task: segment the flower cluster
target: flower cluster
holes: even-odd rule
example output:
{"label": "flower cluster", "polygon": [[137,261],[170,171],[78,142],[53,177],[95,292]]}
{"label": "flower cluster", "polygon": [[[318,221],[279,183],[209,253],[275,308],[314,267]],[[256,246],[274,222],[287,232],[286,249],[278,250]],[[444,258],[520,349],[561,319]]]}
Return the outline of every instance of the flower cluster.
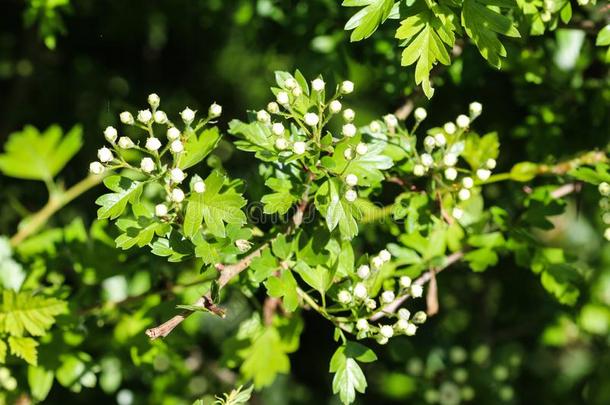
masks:
{"label": "flower cluster", "polygon": [[[119,130],[112,126],[108,126],[104,131],[104,136],[109,145],[99,149],[97,153],[98,160],[91,163],[89,169],[92,174],[100,175],[105,172],[123,168],[135,171],[144,176],[162,183],[166,193],[165,201],[156,205],[154,211],[156,216],[166,219],[174,208],[179,208],[189,193],[184,191],[183,184],[186,184],[187,175],[181,167],[181,160],[187,153],[186,146],[189,139],[196,136],[196,132],[212,120],[220,116],[222,112],[222,107],[214,102],[208,109],[207,116],[195,123],[197,112],[187,107],[179,114],[183,125],[182,130],[169,119],[166,113],[159,109],[160,103],[160,98],[157,94],[153,93],[148,96],[149,108],[138,111],[135,117],[130,111],[120,112],[119,119],[123,124],[141,129],[147,135],[142,145],[128,136],[119,136]],[[190,182],[190,192],[201,193],[205,192],[205,183],[197,176],[193,176]],[[128,162],[128,152],[137,151],[140,156],[139,163],[133,164]],[[160,132],[165,135],[156,136]]]}
{"label": "flower cluster", "polygon": [[600,200],[599,204],[602,211],[602,220],[606,227],[604,233],[604,237],[610,242],[610,184],[607,182],[603,182],[598,185],[598,191],[602,197]]}

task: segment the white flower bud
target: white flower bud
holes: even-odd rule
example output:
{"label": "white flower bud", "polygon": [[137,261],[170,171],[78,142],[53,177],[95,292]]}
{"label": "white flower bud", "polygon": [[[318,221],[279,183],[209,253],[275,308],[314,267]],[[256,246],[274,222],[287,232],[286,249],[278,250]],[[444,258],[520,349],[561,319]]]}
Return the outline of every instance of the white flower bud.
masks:
{"label": "white flower bud", "polygon": [[172,127],[167,130],[166,135],[169,140],[172,141],[176,140],[180,138],[181,134],[180,129],[179,131],[176,127]]}
{"label": "white flower bud", "polygon": [[458,193],[458,198],[463,201],[467,200],[470,198],[471,194],[469,190],[464,188],[462,189],[460,189]]}
{"label": "white flower bud", "polygon": [[180,114],[180,115],[182,119],[185,124],[189,125],[194,121],[196,112],[194,111],[188,107],[187,106]]}
{"label": "white flower bud", "polygon": [[156,151],[161,147],[161,143],[159,139],[154,137],[151,137],[147,138],[145,146],[147,150],[152,151]]}
{"label": "white flower bud", "polygon": [[457,207],[454,207],[452,211],[452,216],[456,219],[458,220],[461,219],[464,213],[464,212],[461,208]]}
{"label": "white flower bud", "polygon": [[436,145],[436,141],[434,137],[430,136],[426,136],[424,139],[424,145],[427,151],[428,150],[432,150]]}
{"label": "white flower bud", "polygon": [[158,107],[160,103],[160,97],[155,93],[151,93],[148,97],[148,102],[150,106],[154,109]]}
{"label": "white flower bud", "polygon": [[279,150],[284,150],[288,148],[288,141],[284,138],[283,138],[280,137],[275,140],[275,147]]}
{"label": "white flower bud", "polygon": [[296,86],[296,87],[292,89],[292,93],[294,97],[298,97],[302,94],[302,90],[300,86]]}
{"label": "white flower bud", "polygon": [[365,319],[358,319],[357,323],[356,324],[356,328],[361,331],[368,331],[369,329],[369,325],[367,320]]}
{"label": "white flower bud", "polygon": [[481,103],[477,102],[472,102],[469,106],[469,111],[471,115],[476,117],[476,116],[480,115],[482,111],[482,107]]}
{"label": "white flower bud", "polygon": [[445,178],[450,181],[452,181],[456,179],[458,174],[456,169],[452,167],[448,167],[444,172]]}
{"label": "white flower bud", "polygon": [[91,162],[89,166],[89,170],[92,174],[97,175],[99,175],[103,173],[105,169],[103,164],[97,161],[93,161],[95,162]]}
{"label": "white flower bud", "polygon": [[602,222],[607,225],[610,225],[610,212],[606,212],[602,217]]}
{"label": "white flower bud", "polygon": [[392,303],[394,301],[395,297],[395,296],[394,292],[390,290],[387,290],[383,292],[381,296],[381,301],[386,304]]}
{"label": "white flower bud", "polygon": [[425,312],[421,311],[419,311],[414,314],[412,321],[417,324],[423,324],[427,320],[427,316]]}
{"label": "white flower bud", "polygon": [[167,215],[168,211],[168,209],[166,205],[164,204],[159,204],[155,206],[155,215],[158,217],[162,217]]}
{"label": "white flower bud", "polygon": [[184,147],[181,141],[179,140],[175,140],[170,144],[170,148],[171,152],[176,153],[180,153],[184,151]]}
{"label": "white flower bud", "polygon": [[150,158],[146,157],[141,160],[140,165],[141,170],[146,173],[150,173],[155,169],[155,165],[154,161]]}
{"label": "white flower bud", "polygon": [[329,110],[333,113],[335,114],[341,111],[342,107],[342,106],[341,102],[337,100],[334,100],[330,102],[329,106]]}
{"label": "white flower bud", "polygon": [[293,78],[291,77],[286,80],[285,79],[284,86],[288,89],[292,89],[298,86],[298,84],[296,80]]}
{"label": "white flower bud", "polygon": [[342,126],[342,134],[347,137],[351,137],[350,138],[356,135],[357,130],[355,126],[351,123],[349,123]]}
{"label": "white flower bud", "polygon": [[598,185],[598,190],[601,196],[610,196],[610,184],[607,182],[603,182]]}
{"label": "white flower bud", "polygon": [[368,294],[368,292],[366,286],[362,283],[357,283],[353,290],[354,296],[358,299],[363,300],[367,298]]}
{"label": "white flower bud", "polygon": [[284,91],[281,91],[277,93],[276,98],[277,102],[282,105],[286,105],[289,104],[289,97],[288,93]]}
{"label": "white flower bud", "polygon": [[369,124],[369,128],[371,132],[375,133],[379,133],[381,130],[381,126],[379,122],[377,121],[373,121]]}
{"label": "white flower bud", "polygon": [[357,270],[357,272],[358,276],[362,279],[366,279],[369,277],[370,273],[370,269],[368,265],[361,265]]}
{"label": "white flower bud", "polygon": [[435,140],[437,145],[440,147],[444,146],[446,143],[446,138],[443,133],[439,133],[433,136]]}
{"label": "white flower bud", "polygon": [[171,180],[175,183],[181,183],[186,177],[186,175],[181,169],[177,168],[172,168],[169,173]]}
{"label": "white flower bud", "polygon": [[178,188],[176,188],[172,190],[171,195],[171,200],[178,203],[182,202],[184,200],[185,196],[184,192],[180,189]]}
{"label": "white flower bud", "polygon": [[123,111],[125,112],[121,112],[119,116],[121,122],[127,125],[133,125],[134,123],[134,119],[131,113],[127,111]]}
{"label": "white flower bud", "polygon": [[606,230],[604,232],[604,236],[606,240],[610,241],[610,228],[606,228]]}
{"label": "white flower bud", "polygon": [[350,160],[353,158],[353,152],[352,148],[347,147],[349,148],[345,149],[343,154],[344,154],[345,159]]}
{"label": "white flower bud", "polygon": [[470,118],[467,116],[462,114],[458,116],[456,122],[458,126],[458,127],[463,129],[468,127],[470,124]]}
{"label": "white flower bud", "polygon": [[222,113],[222,106],[214,102],[215,103],[211,104],[208,110],[208,113],[210,117],[214,118],[220,116]]}
{"label": "white flower bud", "polygon": [[398,126],[398,122],[397,117],[393,114],[388,114],[383,117],[383,118],[388,128],[394,128]]}
{"label": "white flower bud", "polygon": [[417,326],[414,324],[409,322],[408,326],[407,327],[404,332],[406,336],[413,336],[415,335],[417,330]]}
{"label": "white flower bud", "polygon": [[383,345],[387,344],[389,340],[388,338],[381,336],[377,336],[376,340],[378,344]]}
{"label": "white flower bud", "polygon": [[112,126],[108,126],[104,131],[104,135],[106,140],[111,143],[114,143],[118,135],[118,134],[117,130],[113,127]]}
{"label": "white flower bud", "polygon": [[365,301],[365,303],[366,307],[370,310],[372,310],[376,309],[377,305],[376,301],[370,298]]}
{"label": "white flower bud", "polygon": [[293,152],[298,155],[305,153],[306,149],[306,143],[302,141],[298,141],[293,144]]}
{"label": "white flower bud", "polygon": [[204,182],[200,180],[198,181],[196,181],[193,185],[193,190],[197,193],[201,193],[205,192],[206,186]]}
{"label": "white flower bud", "polygon": [[476,172],[477,177],[482,181],[484,181],[488,180],[491,175],[491,171],[487,169],[478,169]]}
{"label": "white flower bud", "polygon": [[455,133],[457,128],[456,127],[452,122],[446,122],[448,123],[444,124],[444,129],[447,134],[451,135]]}
{"label": "white flower bud", "polygon": [[257,120],[260,122],[265,123],[269,123],[271,118],[269,113],[265,110],[259,110],[257,113]]}
{"label": "white flower bud", "polygon": [[345,109],[343,113],[343,117],[345,121],[349,122],[353,121],[355,117],[355,111],[349,108],[347,109]]}
{"label": "white flower bud", "polygon": [[383,260],[381,261],[387,262],[391,260],[391,256],[390,252],[386,249],[384,249],[379,252],[379,257]]}
{"label": "white flower bud", "polygon": [[153,119],[151,111],[148,109],[144,110],[140,110],[138,113],[137,118],[141,123],[147,124]]}
{"label": "white flower bud", "polygon": [[458,159],[457,155],[453,153],[448,153],[444,156],[443,160],[444,164],[448,166],[453,166],[457,163],[457,159]]}
{"label": "white flower bud", "polygon": [[409,324],[408,320],[402,319],[400,319],[396,322],[395,327],[396,329],[404,333],[405,333],[407,329]]}
{"label": "white flower bud", "polygon": [[463,187],[468,189],[472,188],[474,184],[474,180],[470,177],[464,177],[462,180]]}
{"label": "white flower bud", "polygon": [[427,167],[431,167],[434,163],[434,159],[433,158],[430,154],[426,153],[425,153],[420,156],[422,164]]}
{"label": "white flower bud", "polygon": [[416,108],[414,112],[415,119],[418,121],[423,121],[427,116],[427,112],[424,108],[420,107],[418,108]]}
{"label": "white flower bud", "polygon": [[364,143],[358,143],[356,147],[356,153],[359,155],[363,155],[367,153],[368,151],[368,146]]}
{"label": "white flower bud", "polygon": [[165,124],[168,122],[168,118],[165,112],[160,110],[159,110],[154,113],[154,119],[156,123],[161,124]]}
{"label": "white flower bud", "polygon": [[401,308],[400,310],[399,308],[398,314],[399,318],[403,320],[409,320],[411,313],[410,315],[410,311],[405,308]]}
{"label": "white flower bud", "polygon": [[417,284],[413,284],[410,288],[410,295],[415,298],[418,298],[422,296],[423,294],[423,288],[421,285]]}
{"label": "white flower bud", "polygon": [[278,103],[271,101],[273,102],[269,102],[267,106],[267,110],[271,113],[274,114],[279,112],[279,107]]}
{"label": "white flower bud", "polygon": [[306,113],[304,117],[304,120],[306,124],[310,126],[314,126],[318,124],[319,120],[319,116],[317,114],[313,113]]}
{"label": "white flower bud", "polygon": [[401,276],[399,280],[399,283],[402,288],[408,288],[411,286],[412,282],[411,278],[407,276]]}
{"label": "white flower bud", "polygon": [[344,94],[349,94],[353,92],[354,90],[354,83],[346,80],[347,81],[343,81],[341,85],[341,92]]}
{"label": "white flower bud", "polygon": [[347,185],[352,186],[352,187],[357,185],[358,181],[358,177],[356,175],[352,174],[348,174],[345,178],[345,181]]}
{"label": "white flower bud", "polygon": [[271,128],[272,133],[278,136],[283,135],[285,130],[285,129],[282,123],[273,123],[272,127]]}
{"label": "white flower bud", "polygon": [[345,192],[345,199],[349,202],[354,202],[357,198],[357,193],[355,190],[351,189],[350,189]]}
{"label": "white flower bud", "polygon": [[312,86],[312,89],[317,92],[323,91],[325,87],[325,82],[320,78],[316,78],[311,82]]}
{"label": "white flower bud", "polygon": [[111,150],[105,147],[103,147],[98,150],[97,155],[100,162],[105,163],[112,161],[114,157]]}
{"label": "white flower bud", "polygon": [[375,269],[379,269],[383,266],[384,262],[379,256],[376,256],[372,258],[371,261],[372,264]]}
{"label": "white flower bud", "polygon": [[382,336],[389,339],[390,338],[394,335],[394,331],[392,327],[393,326],[386,325],[384,325],[380,327],[379,332]]}
{"label": "white flower bud", "polygon": [[497,163],[495,159],[491,158],[486,161],[486,167],[491,170],[493,170],[496,166]]}
{"label": "white flower bud", "polygon": [[415,164],[413,168],[413,174],[418,177],[421,177],[425,175],[426,169],[423,165],[419,164]]}
{"label": "white flower bud", "polygon": [[343,304],[347,304],[351,303],[352,299],[352,297],[350,293],[346,290],[341,290],[338,294],[337,298],[340,303]]}

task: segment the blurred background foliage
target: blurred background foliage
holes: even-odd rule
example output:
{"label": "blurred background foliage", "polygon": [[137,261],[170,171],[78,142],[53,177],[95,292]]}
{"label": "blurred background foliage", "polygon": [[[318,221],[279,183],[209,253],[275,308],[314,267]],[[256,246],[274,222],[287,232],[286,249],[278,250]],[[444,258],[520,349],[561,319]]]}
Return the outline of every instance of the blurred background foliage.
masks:
{"label": "blurred background foliage", "polygon": [[[498,165],[505,170],[520,160],[555,161],[610,142],[610,81],[604,48],[594,46],[596,34],[608,21],[607,5],[580,7],[573,1],[574,17],[570,25],[542,35],[504,41],[509,55],[501,72],[488,65],[471,43],[460,43],[453,65],[433,71],[436,93],[430,102],[413,84],[413,68],[402,68],[392,29],[382,26],[371,39],[353,45],[343,27],[352,12],[335,0],[156,0],[3,0],[0,5],[0,144],[27,123],[42,129],[56,122],[66,130],[81,123],[85,146],[59,177],[69,185],[82,178],[102,139],[102,128],[117,124],[119,111],[137,109],[153,90],[162,97],[165,111],[178,111],[185,105],[204,110],[213,100],[224,106],[224,117],[245,118],[245,111],[267,104],[274,70],[302,70],[307,77],[318,75],[355,81],[358,90],[351,99],[359,124],[366,124],[372,116],[396,110],[408,102],[428,108],[429,126],[439,125],[466,110],[470,101],[480,101],[486,110],[477,125],[479,132],[498,131],[502,148]],[[457,267],[439,277],[440,311],[415,338],[399,339],[376,350],[381,360],[365,368],[370,385],[358,403],[470,403],[610,404],[610,245],[603,242],[597,190],[585,188],[555,221],[556,229],[541,235],[550,246],[561,247],[577,259],[587,283],[575,307],[562,306],[542,290],[535,275],[506,258],[488,272],[473,274]],[[199,296],[198,271],[189,264],[172,265],[143,251],[118,252],[114,247],[114,229],[95,221],[94,192],[90,192],[58,213],[48,229],[21,245],[16,253],[32,287],[59,288],[70,301],[72,317],[63,317],[39,347],[39,363],[59,371],[46,403],[184,404],[228,390],[237,384],[229,359],[223,351],[241,321],[250,318],[255,300],[236,293],[227,298],[230,316],[223,321],[205,315],[191,317],[165,341],[149,342],[143,331],[152,324],[175,313],[173,299],[189,303]],[[334,350],[331,327],[314,314],[306,314],[300,350],[291,355],[292,372],[254,397],[253,403],[280,404],[338,403],[331,395],[328,361]],[[0,234],[12,236],[21,217],[40,208],[46,200],[43,185],[0,177]],[[44,380],[16,362],[0,370],[0,398],[14,403],[15,383]],[[255,162],[244,158],[227,143],[221,157],[232,176],[250,179],[256,171]],[[488,203],[516,210],[520,204],[518,184],[486,187]],[[379,229],[364,231],[363,249],[377,249],[389,241],[379,237]],[[251,200],[262,194],[262,185],[251,181],[246,192]],[[4,267],[13,260],[0,255]]]}

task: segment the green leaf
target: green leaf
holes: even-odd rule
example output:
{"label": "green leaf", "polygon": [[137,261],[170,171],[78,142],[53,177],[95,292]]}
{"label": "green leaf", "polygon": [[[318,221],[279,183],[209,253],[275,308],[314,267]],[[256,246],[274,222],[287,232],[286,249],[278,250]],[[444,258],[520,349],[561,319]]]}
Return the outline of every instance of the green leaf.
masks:
{"label": "green leaf", "polygon": [[245,379],[253,379],[254,387],[257,389],[270,385],[274,380],[278,373],[282,373],[287,374],[290,370],[290,362],[282,344],[281,336],[276,328],[269,326],[264,329],[262,334],[255,339],[251,347],[247,348],[243,354],[245,359],[240,370]]}
{"label": "green leaf", "polygon": [[37,350],[38,343],[33,339],[29,337],[23,337],[9,336],[8,341],[11,353],[11,354],[16,356],[25,360],[28,364],[36,366],[37,364],[38,353]]}
{"label": "green leaf", "polygon": [[323,266],[319,265],[312,268],[304,262],[298,262],[295,268],[296,271],[307,284],[316,290],[323,296],[333,283],[334,272]]}
{"label": "green leaf", "polygon": [[54,298],[50,298],[25,292],[21,292],[17,293],[11,290],[4,290],[2,293],[2,304],[0,307],[0,331],[16,337],[22,337],[26,331],[34,336],[42,336],[55,322],[55,316],[64,313],[67,307],[65,302]]}
{"label": "green leaf", "polygon": [[217,171],[213,171],[205,181],[206,188],[204,193],[197,193],[193,192],[189,198],[184,221],[184,232],[186,236],[191,238],[195,236],[199,230],[203,220],[208,230],[215,236],[224,238],[226,235],[225,223],[229,224],[242,225],[246,223],[246,217],[241,208],[246,204],[246,200],[232,187],[226,187],[223,189],[226,179],[224,175]]}
{"label": "green leaf", "polygon": [[394,6],[394,0],[344,0],[341,6],[348,7],[364,7],[349,19],[345,26],[345,30],[353,30],[350,39],[353,42],[367,38],[373,34],[380,24],[382,24],[390,15]]}
{"label": "green leaf", "polygon": [[97,211],[98,219],[106,219],[104,218],[114,219],[120,216],[125,210],[128,203],[135,204],[138,202],[141,195],[144,183],[132,180],[126,177],[116,175],[105,178],[104,183],[113,193],[104,194],[96,200],[96,204],[101,206]]}
{"label": "green leaf", "polygon": [[598,32],[595,44],[598,46],[610,46],[610,24],[609,24],[605,26]]}
{"label": "green leaf", "polygon": [[282,297],[284,307],[287,311],[292,312],[298,307],[298,303],[297,284],[290,270],[287,269],[282,271],[281,275],[279,277],[275,276],[269,277],[265,283],[269,295],[273,297]]}
{"label": "green leaf", "polygon": [[[192,244],[186,240],[176,231],[172,231],[169,238],[157,238],[151,245],[151,252],[156,255],[163,257],[167,257],[169,262],[180,262],[193,255]],[[194,240],[195,245],[197,246],[197,244]]]}
{"label": "green leaf", "polygon": [[123,231],[124,233],[118,236],[115,241],[117,246],[125,250],[137,245],[139,248],[149,244],[155,236],[165,236],[171,229],[171,224],[159,222],[156,218],[140,217],[136,220],[123,218],[117,220],[117,227]]}
{"label": "green leaf", "polygon": [[498,38],[498,33],[510,37],[521,37],[518,31],[511,20],[488,6],[493,6],[512,9],[517,5],[511,0],[464,0],[462,10],[461,20],[467,34],[477,46],[482,56],[491,64],[496,68],[500,68],[501,64],[501,57],[506,57],[506,50]]}
{"label": "green leaf", "polygon": [[371,362],[377,359],[376,355],[371,350],[360,344],[348,341],[344,346],[339,347],[331,358],[330,367],[330,372],[335,373],[333,380],[333,392],[339,396],[343,404],[349,404],[355,401],[356,391],[364,393],[367,386],[366,378],[356,360],[363,362]]}
{"label": "green leaf", "polygon": [[356,205],[347,201],[340,192],[342,185],[338,179],[332,178],[322,184],[316,195],[316,207],[325,217],[328,229],[332,232],[338,225],[341,235],[346,239],[350,239],[358,234],[358,225],[356,219],[362,216]]}
{"label": "green leaf", "polygon": [[575,268],[567,264],[549,264],[541,275],[541,282],[544,288],[554,296],[560,303],[571,306],[575,305],[580,294],[578,283],[582,279]]}
{"label": "green leaf", "polygon": [[288,179],[270,178],[264,184],[276,192],[267,194],[262,197],[261,201],[264,205],[264,212],[267,214],[277,213],[281,215],[285,214],[298,199],[298,197],[291,193],[293,182]]}
{"label": "green leaf", "polygon": [[573,177],[577,179],[594,185],[598,185],[602,182],[610,182],[610,165],[603,163],[597,164],[594,168],[586,167],[579,167],[570,171],[568,174]]}
{"label": "green leaf", "polygon": [[0,338],[0,364],[5,363],[6,359],[7,349],[8,349],[6,343],[2,340]]}
{"label": "green leaf", "polygon": [[470,132],[466,139],[462,156],[466,160],[473,170],[476,170],[484,166],[486,161],[489,159],[497,159],[499,154],[499,149],[500,145],[498,139],[497,133],[490,133],[483,136],[479,136]]}
{"label": "green leaf", "polygon": [[353,147],[352,141],[348,138],[336,147],[332,159],[335,164],[331,171],[339,175],[355,174],[358,178],[358,186],[372,186],[377,184],[384,179],[384,175],[382,171],[391,168],[393,165],[392,159],[383,153],[386,146],[386,142],[376,142],[368,144],[368,151],[363,155],[359,155],[351,160],[347,160],[344,156],[344,151],[349,147]]}
{"label": "green leaf", "polygon": [[191,132],[184,144],[184,150],[183,155],[180,156],[179,161],[179,167],[184,170],[190,168],[203,160],[210,152],[216,148],[221,138],[219,130],[217,127],[205,128],[198,136]]}
{"label": "green leaf", "polygon": [[510,174],[510,178],[515,181],[524,182],[530,181],[537,175],[538,171],[538,165],[532,162],[521,162],[514,165],[511,169]]}
{"label": "green leaf", "polygon": [[48,395],[52,387],[54,379],[54,374],[52,370],[48,370],[42,367],[38,367],[28,366],[28,381],[30,388],[30,392],[34,398],[38,401],[43,401]]}
{"label": "green leaf", "polygon": [[59,126],[53,125],[41,134],[34,126],[25,126],[23,131],[12,133],[5,145],[6,153],[0,155],[0,171],[8,176],[24,179],[49,181],[62,170],[67,163],[80,149],[82,145],[82,128],[78,125],[73,127],[66,135],[62,137],[63,131]]}

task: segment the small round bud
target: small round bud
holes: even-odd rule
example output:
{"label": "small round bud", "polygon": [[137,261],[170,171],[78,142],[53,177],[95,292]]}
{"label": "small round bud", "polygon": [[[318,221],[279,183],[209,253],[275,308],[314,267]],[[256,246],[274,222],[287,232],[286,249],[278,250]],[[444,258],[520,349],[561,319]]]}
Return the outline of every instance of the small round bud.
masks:
{"label": "small round bud", "polygon": [[358,181],[358,177],[356,175],[352,174],[348,174],[345,178],[345,181],[347,185],[352,186],[352,187],[357,185]]}
{"label": "small round bud", "polygon": [[365,303],[366,307],[370,310],[372,310],[376,309],[377,305],[376,301],[370,298],[365,301]]}
{"label": "small round bud", "polygon": [[285,129],[282,123],[273,123],[271,129],[272,133],[278,136],[283,135],[285,130]]}
{"label": "small round bud", "polygon": [[313,113],[306,113],[304,117],[304,120],[307,125],[311,126],[315,126],[317,125],[319,121],[319,117],[317,114]]}
{"label": "small round bud", "polygon": [[185,196],[184,192],[180,189],[178,188],[176,188],[172,190],[171,195],[171,200],[178,203],[182,202],[184,200]]}
{"label": "small round bud", "polygon": [[405,308],[401,308],[400,310],[399,308],[398,314],[399,318],[403,320],[409,320],[410,316],[411,316],[410,311]]}
{"label": "small round bud", "polygon": [[347,81],[343,81],[341,85],[341,92],[344,94],[349,94],[353,92],[354,90],[354,83],[346,80]]}
{"label": "small round bud", "polygon": [[123,124],[129,125],[133,125],[135,121],[133,116],[130,112],[126,111],[122,112],[121,112],[119,116],[120,120]]}
{"label": "small round bud", "polygon": [[284,91],[281,91],[277,93],[276,98],[277,102],[282,105],[286,105],[289,104],[289,97],[288,93]]}
{"label": "small round bud", "polygon": [[347,137],[351,137],[350,138],[356,135],[357,130],[354,124],[350,123],[343,125],[342,130],[342,134]]}
{"label": "small round bud", "polygon": [[354,202],[357,198],[357,193],[355,190],[351,189],[345,192],[345,199],[349,202]]}
{"label": "small round bud", "polygon": [[357,323],[356,324],[356,328],[361,331],[368,331],[369,329],[369,324],[367,320],[365,319],[358,319]]}
{"label": "small round bud", "polygon": [[279,107],[278,103],[271,101],[273,102],[269,102],[267,106],[267,110],[271,113],[274,114],[279,112]]}
{"label": "small round bud", "polygon": [[311,82],[312,86],[312,89],[317,92],[323,91],[325,87],[325,82],[320,78],[316,78]]}
{"label": "small round bud", "polygon": [[452,210],[452,216],[456,219],[458,220],[461,219],[464,213],[464,211],[458,207],[454,207]]}
{"label": "small round bud", "polygon": [[196,112],[194,111],[188,107],[187,106],[180,114],[181,117],[183,121],[186,125],[189,125],[194,121]]}
{"label": "small round bud", "polygon": [[337,100],[334,100],[330,102],[329,106],[329,110],[333,113],[335,114],[341,111],[342,107],[342,106],[341,102]]}
{"label": "small round bud", "polygon": [[383,117],[385,123],[388,128],[394,128],[398,126],[398,122],[397,117],[393,114],[388,114]]}
{"label": "small round bud", "polygon": [[430,154],[426,153],[425,153],[420,156],[422,164],[427,167],[431,167],[434,163],[434,159],[433,158]]}
{"label": "small round bud", "polygon": [[284,86],[288,89],[292,89],[298,86],[298,84],[296,80],[293,78],[291,77],[286,80],[285,79]]}
{"label": "small round bud", "polygon": [[211,104],[208,110],[208,113],[210,117],[214,118],[220,116],[222,113],[222,106],[214,102],[215,103]]}
{"label": "small round bud", "polygon": [[414,112],[415,119],[419,122],[423,121],[427,116],[427,112],[424,108],[420,107],[418,108],[416,108]]}
{"label": "small round bud", "polygon": [[452,167],[448,167],[444,172],[445,178],[450,181],[452,181],[456,179],[458,174],[456,169]]}
{"label": "small round bud", "polygon": [[145,146],[147,150],[152,151],[156,151],[161,148],[161,143],[159,139],[154,137],[148,137],[146,141]]}
{"label": "small round bud", "polygon": [[111,143],[114,143],[118,135],[118,134],[117,130],[113,127],[112,126],[108,126],[104,131],[104,136],[107,141]]}
{"label": "small round bud", "polygon": [[417,324],[422,324],[427,320],[427,316],[425,312],[421,311],[417,311],[413,316],[413,317],[412,321]]}
{"label": "small round bud", "polygon": [[460,189],[458,193],[458,198],[463,201],[467,200],[471,197],[471,193],[468,189],[464,188],[462,189]]}
{"label": "small round bud", "polygon": [[99,175],[103,173],[105,169],[103,164],[97,161],[95,161],[90,163],[89,168],[90,173],[91,173],[95,175]]}
{"label": "small round bud", "polygon": [[98,150],[97,155],[100,162],[105,163],[112,161],[114,157],[111,150],[105,147],[103,147]]}
{"label": "small round bud", "polygon": [[166,205],[164,204],[157,204],[155,207],[155,215],[158,217],[162,217],[167,215],[168,211],[168,209]]}
{"label": "small round bud", "polygon": [[604,232],[604,236],[606,240],[610,241],[610,228],[606,228]]}
{"label": "small round bud", "polygon": [[381,126],[379,122],[377,121],[373,121],[369,124],[369,128],[371,132],[375,133],[379,133],[381,130]]}
{"label": "small round bud", "polygon": [[158,107],[160,103],[160,97],[155,93],[151,93],[148,97],[148,102],[150,106],[154,109]]}
{"label": "small round bud", "polygon": [[482,181],[484,181],[488,180],[491,175],[491,171],[487,169],[478,169],[476,172],[477,177]]}
{"label": "small round bud", "polygon": [[368,146],[364,143],[358,143],[356,147],[356,153],[359,155],[363,155],[367,153],[368,151]]}
{"label": "small round bud", "polygon": [[392,327],[388,325],[384,325],[380,327],[379,332],[382,336],[389,339],[389,338],[393,337],[394,333],[394,331]]}
{"label": "small round bud", "polygon": [[426,169],[423,165],[419,164],[415,164],[413,168],[413,174],[418,177],[421,177],[425,175]]}
{"label": "small round bud", "polygon": [[375,269],[379,269],[383,266],[384,262],[379,256],[376,256],[372,258],[371,261],[372,264]]}
{"label": "small round bud", "polygon": [[610,225],[610,212],[607,212],[603,214],[602,218],[602,222],[607,225]]}
{"label": "small round bud", "polygon": [[355,298],[362,300],[366,299],[368,295],[368,292],[366,286],[362,283],[357,283],[355,287],[354,288],[353,293]]}
{"label": "small round bud", "polygon": [[138,112],[137,119],[139,121],[142,123],[147,124],[153,119],[152,114],[150,110],[146,109],[147,110],[141,110]]}
{"label": "small round bud", "polygon": [[170,179],[175,183],[182,183],[182,182],[186,177],[186,175],[181,169],[177,168],[172,168],[169,173],[170,175]]}
{"label": "small round bud", "polygon": [[383,345],[387,344],[389,340],[388,338],[381,336],[377,336],[376,340],[378,344]]}
{"label": "small round bud", "polygon": [[453,153],[447,153],[444,157],[443,159],[443,163],[447,166],[453,166],[457,163],[457,159],[458,159],[457,155]]}
{"label": "small round bud", "polygon": [[180,129],[179,131],[176,127],[172,127],[168,129],[166,135],[168,139],[168,140],[172,141],[176,140],[180,138],[181,134]]}
{"label": "small round bud", "polygon": [[348,147],[349,148],[345,149],[343,154],[345,158],[345,159],[350,160],[353,158],[353,149]]}
{"label": "small round bud", "polygon": [[257,120],[260,122],[265,123],[269,123],[271,118],[269,113],[265,110],[259,110],[257,113]]}
{"label": "small round bud", "polygon": [[496,166],[497,163],[495,159],[491,158],[486,161],[486,167],[491,170],[493,170]]}
{"label": "small round bud", "polygon": [[385,262],[387,262],[391,260],[391,256],[390,252],[386,249],[384,249],[379,252],[379,257]]}
{"label": "small round bud", "polygon": [[275,147],[279,150],[284,150],[288,148],[288,141],[284,138],[283,138],[280,137],[275,140]]}
{"label": "small round bud", "polygon": [[141,170],[146,173],[150,173],[155,169],[155,165],[154,161],[150,158],[146,157],[141,160],[140,165]]}
{"label": "small round bud", "polygon": [[349,108],[347,109],[345,109],[343,113],[343,117],[345,121],[349,122],[353,121],[355,117],[355,111]]}
{"label": "small round bud", "polygon": [[337,297],[338,301],[342,304],[347,304],[351,303],[352,299],[352,297],[350,293],[346,290],[342,290],[338,293]]}
{"label": "small round bud", "polygon": [[463,187],[469,189],[473,187],[474,183],[473,179],[470,177],[464,177],[462,180]]}
{"label": "small round bud", "polygon": [[481,114],[482,110],[482,106],[481,103],[477,102],[472,102],[469,106],[469,111],[471,115],[475,117]]}
{"label": "small round bud", "polygon": [[165,124],[168,122],[168,118],[165,112],[160,110],[154,112],[154,121],[159,124]]}
{"label": "small round bud", "polygon": [[306,143],[302,141],[298,141],[293,144],[293,152],[298,155],[304,154],[306,150]]}
{"label": "small round bud", "polygon": [[415,298],[418,298],[422,296],[423,294],[423,288],[421,285],[417,284],[413,284],[410,288],[410,295]]}
{"label": "small round bud", "polygon": [[298,97],[302,94],[302,90],[300,86],[298,86],[292,89],[292,93],[294,97]]}
{"label": "small round bud", "polygon": [[357,273],[358,275],[361,279],[365,279],[369,277],[370,273],[370,269],[368,265],[362,265],[357,269]]}
{"label": "small round bud", "polygon": [[170,148],[171,152],[176,153],[180,153],[184,151],[184,146],[180,140],[175,140],[170,144]]}
{"label": "small round bud", "polygon": [[193,185],[193,190],[197,193],[201,193],[205,192],[206,186],[204,182],[200,180],[198,181],[196,181]]}
{"label": "small round bud", "polygon": [[467,116],[462,114],[457,117],[456,122],[458,126],[458,127],[463,129],[468,127],[470,124],[470,118]]}
{"label": "small round bud", "polygon": [[405,335],[409,336],[413,336],[415,335],[417,330],[417,326],[414,324],[410,322],[409,323],[404,331]]}
{"label": "small round bud", "polygon": [[599,193],[603,196],[610,196],[610,184],[607,182],[603,182],[598,185],[598,189]]}
{"label": "small round bud", "polygon": [[400,319],[396,322],[395,327],[396,329],[404,333],[407,329],[409,324],[408,320],[402,319]]}
{"label": "small round bud", "polygon": [[395,296],[394,292],[390,290],[387,290],[383,292],[381,296],[381,301],[386,304],[388,304],[394,301],[395,297]]}
{"label": "small round bud", "polygon": [[446,138],[443,133],[439,133],[433,136],[435,140],[437,145],[440,147],[444,146],[446,143]]}
{"label": "small round bud", "polygon": [[456,127],[452,122],[447,122],[443,127],[443,128],[447,134],[451,135],[455,133],[457,128]]}
{"label": "small round bud", "polygon": [[399,283],[402,288],[408,288],[411,286],[412,282],[411,278],[407,276],[401,276],[399,280]]}
{"label": "small round bud", "polygon": [[436,141],[434,137],[430,136],[426,136],[424,139],[424,145],[427,151],[428,150],[432,150],[436,145]]}

